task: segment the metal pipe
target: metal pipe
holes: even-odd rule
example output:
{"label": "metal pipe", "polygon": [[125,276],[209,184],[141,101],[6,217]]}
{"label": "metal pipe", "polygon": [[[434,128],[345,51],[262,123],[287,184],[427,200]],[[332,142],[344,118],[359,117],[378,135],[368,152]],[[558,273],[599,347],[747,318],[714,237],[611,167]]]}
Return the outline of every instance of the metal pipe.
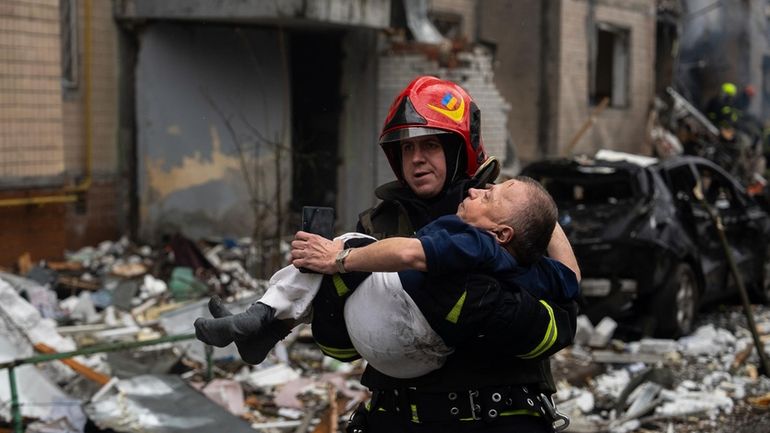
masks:
{"label": "metal pipe", "polygon": [[[11,409],[14,425],[14,433],[23,433],[22,420],[15,379],[15,368],[20,365],[41,363],[83,355],[87,355],[117,351],[152,345],[171,342],[186,340],[195,338],[195,334],[180,334],[178,335],[165,336],[157,339],[142,341],[112,343],[88,347],[74,351],[39,355],[0,363],[0,370],[5,369],[9,369],[9,376],[11,395]],[[207,358],[208,370],[211,370],[211,365],[212,360]]]}
{"label": "metal pipe", "polygon": [[30,364],[34,364],[83,355],[89,355],[97,353],[103,353],[131,349],[145,346],[191,339],[195,338],[195,334],[181,334],[177,335],[166,336],[153,340],[112,343],[92,346],[80,349],[74,351],[48,354],[43,354],[21,359],[16,359],[8,362],[0,363],[0,369],[9,368],[21,365]]}
{"label": "metal pipe", "polygon": [[0,206],[4,207],[30,205],[37,205],[57,203],[68,203],[77,201],[77,195],[52,195],[50,196],[44,196],[28,197],[14,198],[0,199]]}
{"label": "metal pipe", "polygon": [[15,371],[15,367],[10,367],[8,370],[8,374],[10,383],[11,403],[11,408],[13,421],[14,431],[16,433],[23,433],[23,428],[18,394],[16,386]]}
{"label": "metal pipe", "polygon": [[703,205],[710,216],[717,231],[720,242],[725,254],[731,272],[735,280],[740,296],[747,321],[761,365],[763,375],[770,378],[770,364],[764,350],[764,346],[758,332],[751,308],[747,291],[744,284],[735,262],[733,255],[726,238],[725,229],[720,216],[706,201],[702,189],[700,181],[698,181],[693,191],[696,198]]}

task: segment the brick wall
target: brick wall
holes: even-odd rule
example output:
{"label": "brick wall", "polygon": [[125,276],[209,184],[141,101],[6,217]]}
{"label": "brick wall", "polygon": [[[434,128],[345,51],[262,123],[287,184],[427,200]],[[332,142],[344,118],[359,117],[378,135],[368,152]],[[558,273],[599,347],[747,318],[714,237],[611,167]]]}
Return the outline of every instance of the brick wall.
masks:
{"label": "brick wall", "polygon": [[516,157],[523,162],[530,161],[539,157],[538,140],[538,110],[539,88],[542,79],[541,75],[540,58],[541,6],[539,2],[523,2],[516,0],[485,0],[480,4],[479,38],[496,45],[495,73],[495,81],[501,93],[512,104],[507,120],[512,143],[516,151]]}
{"label": "brick wall", "polygon": [[[74,184],[85,175],[85,161],[86,149],[83,60],[84,56],[84,1],[77,1],[77,38],[79,49],[74,53],[79,73],[76,88],[63,90],[61,58],[61,13],[59,0],[4,0],[0,5],[0,199],[63,195],[62,187]],[[0,266],[10,266],[23,252],[30,252],[33,259],[61,259],[64,250],[118,237],[118,215],[123,205],[118,198],[119,184],[117,174],[117,69],[116,30],[109,1],[92,1],[91,120],[93,183],[81,204],[56,204],[0,206]]]}
{"label": "brick wall", "polygon": [[[117,56],[117,30],[112,17],[111,2],[92,1],[91,22],[91,42],[90,94],[91,102],[90,114],[92,149],[91,161],[94,172],[102,175],[116,173],[118,157],[117,150],[117,88],[118,73]],[[67,92],[63,106],[65,122],[64,127],[64,149],[66,160],[66,169],[69,174],[75,176],[81,175],[85,168],[86,137],[84,120],[86,87],[84,67],[81,63],[78,86]],[[78,31],[80,51],[78,58],[84,59],[85,26],[84,2],[79,1],[78,21]]]}
{"label": "brick wall", "polygon": [[[30,253],[32,259],[36,261],[43,259],[60,259],[65,247],[65,225],[63,216],[66,211],[67,205],[61,204],[48,204],[40,206],[36,205],[5,207],[0,208],[0,247],[0,267],[7,268],[13,268],[19,256],[26,252]],[[26,195],[16,192],[0,191],[0,199],[24,197]]]}
{"label": "brick wall", "polygon": [[64,168],[62,141],[62,109],[60,79],[59,26],[59,8],[57,0],[5,0],[0,5],[0,187],[5,187],[31,177],[48,177],[61,175]]}
{"label": "brick wall", "polygon": [[87,245],[95,245],[104,240],[115,240],[123,234],[119,229],[117,223],[118,213],[122,211],[125,204],[120,200],[121,195],[117,193],[120,183],[113,177],[96,177],[92,182],[91,186],[85,194],[81,204],[68,206],[65,221],[65,245],[67,249],[74,250]]}
{"label": "brick wall", "polygon": [[[69,206],[66,218],[66,247],[72,249],[94,244],[106,239],[114,239],[120,236],[122,227],[118,224],[121,212],[127,212],[126,204],[119,200],[119,188],[124,187],[119,181],[118,166],[118,94],[117,29],[112,16],[111,2],[91,1],[90,80],[86,83],[85,58],[85,6],[83,1],[78,1],[78,27],[80,71],[78,85],[65,93],[63,108],[65,122],[63,132],[64,142],[65,170],[72,179],[83,176],[86,170],[87,140],[90,135],[91,153],[92,187],[84,194],[84,205],[79,207]],[[90,93],[90,133],[86,133],[86,85]]]}
{"label": "brick wall", "polygon": [[[596,2],[595,22],[604,22],[630,29],[630,47],[629,107],[608,107],[597,119],[596,124],[581,138],[573,152],[591,154],[601,148],[640,153],[650,153],[645,141],[645,129],[648,112],[654,96],[655,14],[655,0],[616,1],[605,0]],[[586,24],[589,4],[584,0],[564,0],[562,9],[561,56],[559,119],[557,142],[559,149],[563,150],[588,118],[593,107],[589,103],[589,51]]]}

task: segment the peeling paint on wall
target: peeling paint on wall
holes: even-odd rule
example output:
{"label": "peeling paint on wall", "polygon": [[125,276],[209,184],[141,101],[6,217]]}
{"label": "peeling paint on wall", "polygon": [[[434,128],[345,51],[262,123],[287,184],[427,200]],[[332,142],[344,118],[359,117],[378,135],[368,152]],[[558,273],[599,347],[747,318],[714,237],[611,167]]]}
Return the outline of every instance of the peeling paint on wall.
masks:
{"label": "peeling paint on wall", "polygon": [[154,160],[149,158],[146,160],[147,174],[149,186],[155,193],[155,200],[164,200],[170,194],[177,190],[190,188],[223,178],[228,171],[240,171],[240,163],[237,157],[223,154],[221,150],[222,144],[218,131],[214,125],[209,125],[212,148],[210,158],[203,158],[199,152],[189,155],[184,155],[181,164],[174,166],[169,169],[164,168],[165,164],[163,160]]}
{"label": "peeling paint on wall", "polygon": [[278,145],[287,146],[288,102],[283,91],[288,75],[280,60],[282,40],[276,30],[264,29],[159,23],[149,26],[141,35],[136,78],[138,157],[139,235],[146,240],[156,240],[164,234],[179,232],[191,238],[252,236],[256,228],[272,234],[279,222],[275,217],[277,208],[286,208],[290,189],[287,161],[281,165],[281,203],[277,202],[276,150]]}

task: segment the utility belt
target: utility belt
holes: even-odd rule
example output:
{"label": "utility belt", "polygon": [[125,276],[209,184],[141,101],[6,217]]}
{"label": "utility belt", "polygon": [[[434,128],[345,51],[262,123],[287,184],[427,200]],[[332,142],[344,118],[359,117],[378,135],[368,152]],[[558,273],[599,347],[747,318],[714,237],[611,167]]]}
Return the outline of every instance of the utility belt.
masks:
{"label": "utility belt", "polygon": [[386,390],[373,390],[371,399],[366,408],[367,412],[371,414],[378,412],[394,413],[416,423],[444,423],[454,421],[477,421],[482,420],[490,422],[501,417],[518,415],[543,417],[553,423],[556,430],[563,430],[569,423],[568,418],[557,412],[551,399],[533,387],[517,385],[481,388],[476,390],[460,390],[439,392],[431,391],[421,391],[416,388],[409,388]]}

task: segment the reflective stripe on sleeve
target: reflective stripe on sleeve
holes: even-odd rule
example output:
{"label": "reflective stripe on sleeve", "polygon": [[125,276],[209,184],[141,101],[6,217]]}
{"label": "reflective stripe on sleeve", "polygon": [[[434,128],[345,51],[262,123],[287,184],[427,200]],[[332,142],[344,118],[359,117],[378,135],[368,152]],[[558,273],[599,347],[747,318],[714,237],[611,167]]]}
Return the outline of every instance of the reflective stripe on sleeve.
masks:
{"label": "reflective stripe on sleeve", "polygon": [[411,421],[414,423],[420,423],[420,421],[417,412],[417,408],[416,404],[410,404],[411,414]]}
{"label": "reflective stripe on sleeve", "polygon": [[545,336],[535,349],[518,357],[525,359],[530,359],[539,356],[551,348],[557,339],[558,332],[552,307],[544,300],[538,301],[545,307],[549,315],[549,321]]}
{"label": "reflective stripe on sleeve", "polygon": [[334,348],[322,345],[316,342],[319,347],[323,353],[329,356],[340,359],[346,359],[355,357],[360,356],[355,348]]}
{"label": "reflective stripe on sleeve", "polygon": [[465,298],[466,300],[467,291],[464,291],[463,293],[456,303],[447,315],[445,319],[450,322],[454,324],[458,322],[461,311],[464,304]]}
{"label": "reflective stripe on sleeve", "polygon": [[334,274],[332,278],[334,286],[335,286],[338,296],[342,297],[346,295],[350,291],[340,275],[341,274]]}

